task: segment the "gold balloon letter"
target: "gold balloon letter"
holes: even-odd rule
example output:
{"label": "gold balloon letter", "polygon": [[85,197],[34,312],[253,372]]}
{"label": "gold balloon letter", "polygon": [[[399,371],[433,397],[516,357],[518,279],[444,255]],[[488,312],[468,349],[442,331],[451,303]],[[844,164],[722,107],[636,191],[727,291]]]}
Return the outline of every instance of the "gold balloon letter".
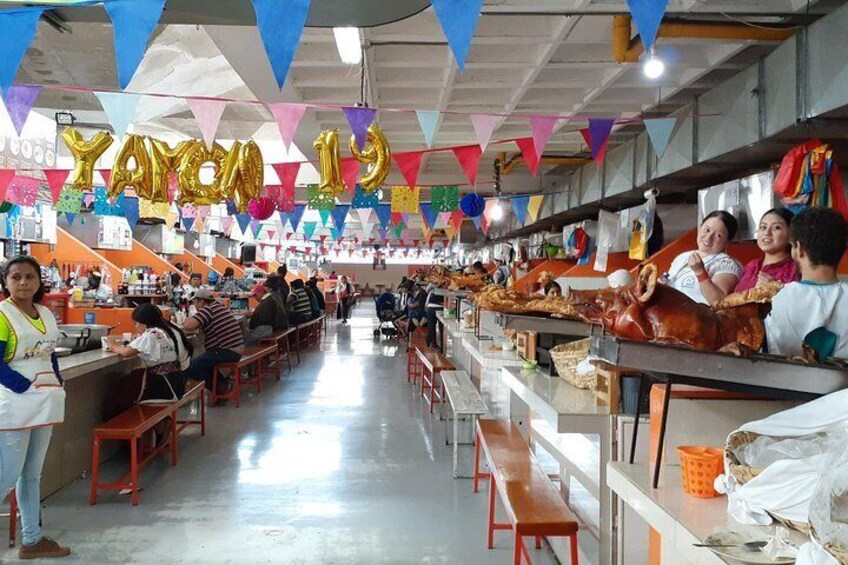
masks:
{"label": "gold balloon letter", "polygon": [[[112,170],[111,181],[108,193],[109,198],[116,198],[128,187],[133,187],[140,197],[148,198],[152,188],[152,169],[150,157],[144,143],[144,138],[134,134],[129,134],[115,159]],[[130,158],[134,159],[135,169],[128,168]]]}
{"label": "gold balloon letter", "polygon": [[[187,203],[192,203],[197,206],[213,204],[220,201],[221,182],[225,172],[225,164],[228,154],[219,143],[215,143],[211,152],[206,147],[204,142],[194,140],[183,156],[180,164],[179,177],[180,192],[179,205],[182,206]],[[200,169],[206,162],[211,162],[215,168],[214,180],[210,185],[203,184],[200,179]]]}
{"label": "gold balloon letter", "polygon": [[391,153],[388,142],[380,128],[373,124],[368,128],[367,137],[367,144],[361,153],[352,134],[349,143],[351,152],[358,161],[367,165],[367,172],[361,179],[359,183],[363,191],[370,193],[383,185],[390,171]]}
{"label": "gold balloon letter", "polygon": [[182,158],[193,142],[189,141],[179,142],[175,148],[171,148],[166,142],[150,138],[152,158],[152,186],[149,194],[138,193],[140,197],[146,198],[156,203],[168,202],[170,176],[177,173]]}
{"label": "gold balloon letter", "polygon": [[234,200],[237,210],[242,213],[246,211],[250,200],[260,198],[264,185],[264,165],[261,152],[257,144],[252,139],[240,149],[238,162],[239,168],[238,179],[234,193]]}
{"label": "gold balloon letter", "polygon": [[319,187],[320,192],[336,195],[343,193],[345,189],[340,168],[338,134],[339,136],[339,129],[322,131],[313,143],[313,147],[318,153],[320,178]]}
{"label": "gold balloon letter", "polygon": [[113,142],[112,138],[108,133],[100,132],[94,135],[89,141],[85,141],[79,132],[71,128],[65,128],[60,136],[69,149],[75,161],[74,170],[69,184],[79,190],[91,189],[93,185],[93,175],[95,162]]}

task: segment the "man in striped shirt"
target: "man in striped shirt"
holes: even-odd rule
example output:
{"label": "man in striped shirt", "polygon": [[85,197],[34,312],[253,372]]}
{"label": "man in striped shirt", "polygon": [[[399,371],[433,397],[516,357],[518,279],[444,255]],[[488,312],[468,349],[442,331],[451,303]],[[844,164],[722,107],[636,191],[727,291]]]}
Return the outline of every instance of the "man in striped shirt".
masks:
{"label": "man in striped shirt", "polygon": [[[200,289],[195,292],[193,302],[198,312],[186,321],[184,327],[185,331],[201,330],[204,335],[204,342],[205,352],[194,358],[185,373],[186,378],[198,381],[205,381],[207,389],[211,389],[213,368],[218,364],[239,361],[241,357],[241,351],[244,345],[244,336],[240,325],[231,312],[220,303],[214,300],[212,293],[209,289]],[[231,387],[231,383],[225,380],[218,386]],[[230,392],[223,389],[223,393]]]}
{"label": "man in striped shirt", "polygon": [[294,279],[291,284],[291,293],[288,299],[290,316],[295,324],[301,324],[312,320],[312,310],[310,301],[303,281],[299,279]]}

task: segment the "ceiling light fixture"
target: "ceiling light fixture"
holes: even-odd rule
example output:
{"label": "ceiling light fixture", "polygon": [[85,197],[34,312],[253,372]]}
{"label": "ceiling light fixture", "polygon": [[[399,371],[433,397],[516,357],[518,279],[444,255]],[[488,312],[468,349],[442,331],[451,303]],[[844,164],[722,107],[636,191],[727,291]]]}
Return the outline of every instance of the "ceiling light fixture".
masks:
{"label": "ceiling light fixture", "polygon": [[354,27],[334,27],[333,30],[337,48],[341,59],[343,63],[351,65],[358,65],[362,60],[362,49],[360,40],[359,29]]}
{"label": "ceiling light fixture", "polygon": [[657,57],[654,49],[652,47],[649,58],[645,62],[643,66],[643,72],[648,79],[656,79],[663,75],[665,70],[665,64],[661,59]]}
{"label": "ceiling light fixture", "polygon": [[490,213],[490,218],[491,216],[492,221],[496,222],[501,220],[504,216],[504,212],[502,204],[500,201],[497,201],[493,207]]}

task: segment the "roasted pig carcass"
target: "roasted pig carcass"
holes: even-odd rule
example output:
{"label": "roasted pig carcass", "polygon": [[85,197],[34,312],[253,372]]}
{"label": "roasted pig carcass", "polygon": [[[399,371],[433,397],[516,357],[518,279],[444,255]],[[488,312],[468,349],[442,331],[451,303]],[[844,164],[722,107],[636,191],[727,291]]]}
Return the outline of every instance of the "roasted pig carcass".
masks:
{"label": "roasted pig carcass", "polygon": [[478,307],[491,311],[509,314],[547,314],[561,318],[582,319],[577,310],[562,297],[544,297],[540,295],[527,295],[514,290],[505,288],[498,285],[489,285],[481,291],[473,295],[472,299]]}
{"label": "roasted pig carcass", "polygon": [[602,323],[607,330],[618,337],[638,341],[650,341],[691,347],[697,349],[716,351],[732,344],[739,344],[753,350],[760,349],[764,336],[764,329],[757,305],[751,304],[731,309],[717,311],[708,306],[695,302],[684,294],[669,286],[657,283],[657,269],[655,265],[648,265],[643,269],[634,285],[617,289],[611,303],[595,306],[582,312],[590,319]]}
{"label": "roasted pig carcass", "polygon": [[442,266],[433,266],[425,278],[427,282],[431,283],[440,288],[456,291],[463,290],[477,291],[486,286],[484,276],[479,274],[469,275],[458,273],[452,273],[446,268]]}
{"label": "roasted pig carcass", "polygon": [[741,292],[729,294],[712,308],[719,310],[734,308],[748,304],[770,304],[773,298],[783,287],[783,283],[779,281],[770,281]]}

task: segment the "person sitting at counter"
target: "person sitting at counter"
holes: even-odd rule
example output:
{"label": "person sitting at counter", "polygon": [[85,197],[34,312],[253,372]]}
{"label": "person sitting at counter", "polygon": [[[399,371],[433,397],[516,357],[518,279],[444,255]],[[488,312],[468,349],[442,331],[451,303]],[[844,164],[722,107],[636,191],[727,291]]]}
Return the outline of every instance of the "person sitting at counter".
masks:
{"label": "person sitting at counter", "polygon": [[505,263],[503,259],[497,258],[494,260],[496,268],[492,276],[492,282],[497,285],[506,286],[511,276],[511,272],[509,268]]}
{"label": "person sitting at counter", "polygon": [[291,284],[291,293],[288,300],[290,320],[295,324],[302,324],[312,319],[312,310],[309,298],[306,292],[304,282],[300,279],[294,279]]}
{"label": "person sitting at counter", "polygon": [[762,259],[750,261],[745,267],[733,292],[740,292],[753,288],[757,285],[776,280],[785,284],[791,282],[799,280],[800,276],[797,266],[791,256],[790,235],[790,223],[794,215],[791,211],[781,208],[775,208],[768,211],[763,215],[758,226],[756,242],[759,248],[765,254]]}
{"label": "person sitting at counter", "polygon": [[193,297],[196,291],[201,288],[207,288],[202,283],[202,277],[201,273],[196,272],[191,274],[189,279],[189,283],[183,286],[183,293],[186,299],[190,301]]}
{"label": "person sitting at counter", "polygon": [[317,289],[310,288],[308,279],[304,284],[304,289],[310,302],[311,314],[312,319],[317,318],[320,314],[320,309],[318,301],[316,294]]}
{"label": "person sitting at counter", "polygon": [[218,283],[215,290],[224,294],[232,295],[249,291],[251,288],[242,281],[235,278],[234,268],[230,267],[227,267]]}
{"label": "person sitting at counter", "polygon": [[688,251],[680,254],[673,261],[667,275],[667,284],[689,296],[694,301],[705,304],[715,304],[733,291],[742,273],[742,265],[725,252],[731,240],[735,237],[738,225],[735,217],[724,211],[715,211],[706,216],[699,227],[697,235],[697,250],[693,252]]}
{"label": "person sitting at counter", "polygon": [[314,276],[307,280],[305,284],[306,289],[314,295],[318,309],[319,315],[324,313],[326,310],[326,306],[325,301],[322,290],[318,288],[318,279]]}
{"label": "person sitting at counter", "polygon": [[289,284],[286,279],[287,273],[288,273],[286,265],[282,265],[276,269],[276,275],[279,280],[279,292],[283,299],[284,303],[287,302],[289,295],[291,291]]}
{"label": "person sitting at counter", "polygon": [[246,345],[252,345],[258,342],[261,338],[269,336],[276,331],[288,328],[288,319],[285,307],[278,290],[278,280],[276,276],[270,276],[263,285],[257,285],[249,297],[257,299],[259,304],[253,311],[246,314],[250,318],[249,329],[249,335]]}
{"label": "person sitting at counter", "polygon": [[803,355],[804,344],[814,349],[819,360],[835,357],[848,360],[848,335],[845,330],[848,326],[848,283],[840,282],[837,273],[837,268],[848,244],[848,224],[840,213],[831,209],[811,208],[793,218],[790,225],[791,257],[800,266],[801,282],[792,282],[783,287],[773,299],[771,312],[765,321],[768,352],[788,356]]}
{"label": "person sitting at counter", "polygon": [[560,285],[555,281],[548,281],[544,287],[544,292],[545,296],[550,297],[562,297],[562,289]]}
{"label": "person sitting at counter", "polygon": [[[241,351],[244,345],[244,339],[241,327],[230,310],[214,299],[211,291],[207,289],[200,289],[194,294],[193,304],[197,310],[196,314],[186,320],[184,330],[188,332],[199,330],[203,331],[205,351],[193,359],[185,373],[187,379],[205,382],[207,389],[211,390],[213,369],[217,364],[236,362],[241,359]],[[218,385],[225,389],[219,392],[226,394],[231,391],[233,383],[224,378]]]}
{"label": "person sitting at counter", "polygon": [[[144,379],[138,399],[138,403],[172,402],[181,399],[185,391],[185,378],[183,373],[189,366],[194,350],[184,332],[165,319],[160,308],[150,303],[138,305],[132,312],[132,318],[140,335],[124,347],[110,341],[107,346],[108,350],[124,357],[139,356],[145,365]],[[169,417],[158,424],[154,429],[157,445],[164,445],[170,439],[171,423]]]}
{"label": "person sitting at counter", "polygon": [[18,554],[21,559],[65,557],[72,550],[41,534],[40,480],[54,425],[64,422],[65,393],[54,351],[60,336],[56,321],[50,310],[39,304],[45,293],[40,266],[34,258],[21,256],[8,261],[3,272],[4,301],[0,302],[0,405],[0,431],[4,432],[0,446],[0,497],[4,497],[15,487],[21,518],[23,543]]}

